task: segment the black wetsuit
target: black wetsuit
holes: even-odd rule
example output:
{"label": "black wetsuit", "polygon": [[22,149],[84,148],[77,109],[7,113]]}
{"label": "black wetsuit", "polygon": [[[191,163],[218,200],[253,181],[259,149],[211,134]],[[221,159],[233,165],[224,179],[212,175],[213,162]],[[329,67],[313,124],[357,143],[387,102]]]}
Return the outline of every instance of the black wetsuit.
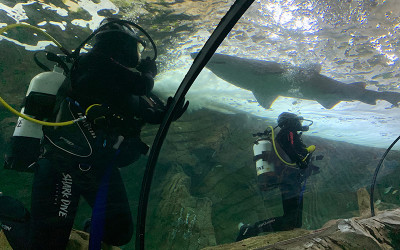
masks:
{"label": "black wetsuit", "polygon": [[236,240],[237,241],[256,236],[262,232],[284,231],[296,228],[300,228],[302,224],[303,194],[305,177],[310,174],[307,168],[308,161],[301,161],[307,156],[308,152],[305,145],[301,139],[301,134],[299,134],[295,131],[284,128],[278,132],[276,136],[277,148],[279,154],[287,161],[295,163],[298,165],[291,168],[282,163],[275,153],[270,153],[268,161],[274,162],[275,168],[275,174],[280,177],[270,176],[262,176],[266,179],[258,181],[262,181],[267,182],[280,180],[275,186],[279,187],[281,194],[283,210],[283,215],[278,217],[270,218],[266,220],[259,221],[252,225],[246,225],[241,228]]}
{"label": "black wetsuit", "polygon": [[86,121],[71,126],[59,127],[45,127],[44,132],[43,153],[37,164],[33,185],[31,213],[24,216],[24,220],[19,222],[2,218],[3,228],[7,227],[12,230],[4,230],[8,240],[14,249],[41,249],[50,250],[65,249],[67,244],[77,210],[79,200],[81,195],[93,209],[95,205],[99,188],[106,186],[106,204],[100,204],[99,212],[105,214],[103,242],[118,246],[126,244],[130,241],[133,233],[133,224],[125,188],[118,168],[131,164],[148,151],[148,146],[140,140],[140,130],[145,123],[157,124],[161,122],[165,111],[165,106],[157,97],[150,92],[153,84],[153,78],[149,72],[132,72],[109,57],[97,52],[95,48],[90,52],[82,56],[70,75],[71,82],[65,82],[59,92],[56,121],[66,121],[81,116],[91,104],[101,104],[108,109],[105,119],[97,120],[96,124]]}

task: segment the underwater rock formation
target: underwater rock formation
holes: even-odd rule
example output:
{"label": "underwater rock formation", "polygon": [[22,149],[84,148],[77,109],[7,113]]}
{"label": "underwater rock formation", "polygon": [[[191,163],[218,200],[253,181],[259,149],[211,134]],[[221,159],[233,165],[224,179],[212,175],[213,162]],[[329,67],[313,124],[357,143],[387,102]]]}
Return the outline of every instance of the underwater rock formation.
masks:
{"label": "underwater rock formation", "polygon": [[[264,130],[268,124],[274,124],[275,120],[270,122],[244,114],[228,115],[206,110],[199,110],[185,115],[181,119],[173,123],[164,144],[159,160],[157,179],[163,181],[153,181],[158,189],[151,194],[153,198],[160,196],[162,190],[176,182],[175,178],[166,174],[166,170],[175,165],[180,165],[174,171],[180,171],[190,180],[185,180],[187,189],[187,196],[206,197],[212,201],[211,217],[217,245],[233,242],[238,234],[237,226],[239,222],[252,223],[282,214],[281,197],[278,189],[262,192],[258,188],[253,156],[252,146],[255,139],[252,134]],[[360,214],[357,194],[359,189],[369,186],[375,169],[384,149],[366,147],[338,141],[327,140],[314,136],[309,136],[312,132],[302,135],[306,144],[315,144],[317,148],[316,155],[324,155],[324,159],[314,163],[320,167],[320,173],[312,176],[308,179],[304,197],[303,228],[311,230],[320,228],[328,221],[333,219],[365,216]],[[388,165],[382,169],[378,176],[378,185],[376,191],[376,200],[383,199],[376,208],[383,210],[391,208],[384,202],[390,198],[395,205],[399,194],[395,191],[385,194],[381,191],[389,185],[396,186],[398,182],[395,177],[400,170]],[[398,152],[394,151],[387,157],[391,160],[398,159]],[[368,208],[368,197],[361,202]],[[154,213],[151,215],[161,215],[161,213]],[[149,229],[149,235],[154,234]],[[171,232],[172,228],[164,231]],[[165,196],[157,198],[163,200]],[[175,199],[173,195],[169,198]]]}
{"label": "underwater rock formation", "polygon": [[[165,177],[165,181],[160,185],[163,187],[161,193],[161,200],[157,206],[155,216],[158,218],[164,218],[155,226],[150,229],[159,232],[163,232],[163,238],[153,240],[154,245],[149,247],[149,249],[157,249],[161,245],[166,249],[198,249],[207,246],[216,245],[215,235],[211,217],[212,211],[212,203],[210,199],[206,197],[195,197],[190,194],[190,179],[182,170],[181,166],[175,165],[170,169]],[[163,242],[160,245],[159,239]]]}
{"label": "underwater rock formation", "polygon": [[355,218],[338,220],[333,225],[312,231],[308,231],[301,229],[285,232],[273,233],[266,235],[251,238],[235,243],[206,248],[203,250],[218,250],[253,249],[349,249],[398,249],[400,242],[400,208],[393,210],[386,210],[373,217],[363,219]]}
{"label": "underwater rock formation", "polygon": [[[148,209],[146,229],[146,248],[151,249],[200,249],[208,246],[233,243],[238,233],[238,222],[251,223],[282,214],[281,199],[278,189],[262,193],[258,189],[252,149],[254,140],[253,133],[263,131],[268,124],[274,124],[275,121],[268,121],[244,114],[228,115],[204,109],[185,114],[180,120],[173,123],[163,146],[155,173]],[[324,155],[324,159],[315,163],[322,169],[320,173],[309,178],[304,196],[303,225],[302,233],[310,233],[304,229],[313,230],[322,227],[327,221],[340,218],[368,217],[368,195],[361,200],[357,200],[358,189],[369,186],[376,166],[384,150],[336,141],[326,140],[304,133],[305,144],[316,144],[318,154]],[[376,191],[376,200],[383,200],[375,206],[382,211],[388,209],[387,202],[398,204],[399,194],[395,189],[398,185],[399,168],[386,164],[379,173]],[[144,156],[141,160],[129,167],[121,169],[127,188],[133,219],[136,215],[141,179],[147,162]],[[31,181],[21,180],[22,174],[1,169],[0,183],[6,188],[3,192],[14,196],[23,201],[29,201]],[[151,145],[157,126],[148,126],[143,132],[143,140]],[[78,211],[78,222],[91,215],[88,207],[86,216],[82,210]],[[392,162],[399,158],[399,153],[395,150],[387,156]],[[280,237],[286,234],[287,238],[292,238],[296,232],[281,232]],[[359,210],[360,203],[365,205],[365,217]],[[134,238],[128,248],[133,250]],[[393,186],[392,190],[386,192],[387,186]],[[369,193],[364,189],[363,194]],[[74,228],[79,228],[79,223]]]}

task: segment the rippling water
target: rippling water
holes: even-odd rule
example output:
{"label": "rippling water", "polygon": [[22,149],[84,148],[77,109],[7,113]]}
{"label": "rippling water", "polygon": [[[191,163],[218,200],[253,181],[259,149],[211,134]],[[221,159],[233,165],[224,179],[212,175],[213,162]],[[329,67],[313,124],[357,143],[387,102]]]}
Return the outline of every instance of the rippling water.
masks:
{"label": "rippling water", "polygon": [[[367,89],[383,91],[387,90],[399,92],[398,32],[399,26],[399,9],[394,1],[256,1],[250,9],[243,17],[217,52],[248,58],[265,60],[301,66],[320,64],[322,74],[344,83],[363,82],[367,83]],[[275,119],[280,112],[288,110],[299,113],[315,121],[312,132],[321,137],[364,145],[386,147],[393,141],[400,132],[396,125],[396,120],[400,119],[398,110],[385,101],[378,101],[377,105],[369,105],[358,102],[342,102],[330,110],[323,109],[318,103],[305,100],[281,97],[274,104],[270,110],[266,110],[258,105],[251,93],[236,88],[220,80],[206,69],[189,94],[190,98],[199,102],[199,106],[205,106],[229,112],[244,111],[263,117]],[[171,53],[178,56],[169,63],[183,67],[172,73],[175,81],[167,71],[160,79],[160,85],[175,86],[177,74],[182,78],[191,61],[186,54],[200,49],[199,41],[204,41],[209,37],[210,27],[198,25],[196,33],[184,41],[179,41],[177,49],[171,48]]]}
{"label": "rippling water", "polygon": [[[217,52],[248,58],[272,61],[300,66],[320,65],[322,74],[344,83],[361,82],[367,83],[367,89],[382,91],[388,90],[399,92],[398,32],[400,25],[399,15],[400,11],[394,0],[322,1],[259,1],[254,3],[238,23]],[[78,5],[70,0],[63,5],[48,4],[41,2],[37,7],[52,14],[54,20],[25,11],[23,7],[37,2],[31,1],[26,3],[0,5],[2,16],[6,16],[0,26],[17,21],[30,23],[47,28],[57,26],[66,31],[70,31],[76,27],[88,27],[95,30],[104,13],[119,13],[135,20],[150,32],[158,43],[160,52],[159,58],[161,73],[157,79],[156,90],[165,96],[173,94],[192,62],[189,53],[199,51],[221,18],[231,5],[233,1],[213,1],[208,3],[187,1],[166,1],[162,3],[150,1],[146,3],[124,4],[119,8],[109,1],[101,1],[96,4],[89,1],[78,1],[79,5],[86,13],[85,19],[72,12]],[[396,125],[396,119],[400,118],[398,110],[385,101],[378,101],[378,105],[369,105],[357,102],[342,102],[330,110],[324,109],[316,102],[299,99],[280,97],[268,111],[259,106],[251,92],[243,90],[221,80],[205,69],[188,95],[194,109],[206,107],[223,112],[245,112],[274,120],[280,112],[288,110],[299,113],[315,121],[312,132],[321,137],[364,145],[386,147],[400,132]],[[13,41],[29,50],[42,49],[50,42],[42,42],[34,46]],[[70,23],[61,20],[69,15]]]}

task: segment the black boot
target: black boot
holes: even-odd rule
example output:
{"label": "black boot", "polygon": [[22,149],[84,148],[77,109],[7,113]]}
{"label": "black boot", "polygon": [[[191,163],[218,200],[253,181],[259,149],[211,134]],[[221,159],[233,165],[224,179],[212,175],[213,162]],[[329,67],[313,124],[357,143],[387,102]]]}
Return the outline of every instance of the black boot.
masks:
{"label": "black boot", "polygon": [[29,220],[30,216],[29,212],[25,209],[24,205],[19,201],[9,196],[7,196],[0,194],[0,221],[7,220],[9,220],[19,222],[25,222]]}
{"label": "black boot", "polygon": [[240,241],[248,238],[253,237],[258,235],[258,231],[256,227],[252,225],[240,223],[243,225],[238,224],[240,225],[239,233],[236,239],[236,241]]}
{"label": "black boot", "polygon": [[9,196],[5,196],[0,193],[0,225],[3,230],[6,237],[9,243],[14,250],[24,250],[29,248],[28,236],[29,234],[29,226],[30,214],[25,208],[22,203],[15,199]]}
{"label": "black boot", "polygon": [[91,227],[91,218],[89,218],[85,220],[83,224],[83,231],[89,233],[90,233]]}

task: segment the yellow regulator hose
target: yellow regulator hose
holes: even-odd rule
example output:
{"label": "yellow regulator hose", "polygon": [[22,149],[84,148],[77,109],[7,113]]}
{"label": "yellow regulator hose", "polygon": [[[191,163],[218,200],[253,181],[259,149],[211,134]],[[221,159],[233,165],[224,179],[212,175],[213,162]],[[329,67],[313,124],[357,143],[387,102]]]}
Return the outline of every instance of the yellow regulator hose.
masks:
{"label": "yellow regulator hose", "polygon": [[58,48],[64,53],[69,54],[69,52],[54,38],[52,36],[41,29],[35,26],[27,24],[17,23],[19,24],[11,24],[6,26],[2,28],[0,28],[0,35],[1,35],[8,30],[19,27],[23,27],[26,28],[31,29],[40,33],[51,40],[51,41],[55,43]]}
{"label": "yellow regulator hose", "polygon": [[64,122],[60,122],[56,123],[52,122],[48,122],[35,119],[19,112],[13,108],[0,97],[0,102],[11,112],[20,117],[35,123],[37,123],[44,126],[63,126],[70,125],[83,120],[87,118],[86,117],[78,118],[79,119]]}
{"label": "yellow regulator hose", "polygon": [[[276,154],[281,161],[285,164],[291,166],[296,166],[296,163],[289,163],[287,162],[280,156],[276,147],[275,141],[274,128],[272,126],[268,126],[271,130],[271,136],[273,147],[275,151]],[[314,152],[316,148],[315,145],[312,145],[308,147],[307,150],[309,152],[303,160],[304,162],[309,155],[310,154]]]}
{"label": "yellow regulator hose", "polygon": [[289,163],[284,160],[279,154],[276,147],[275,141],[274,128],[272,126],[268,126],[270,129],[271,127],[271,136],[273,147],[275,151],[276,154],[281,161],[285,164],[290,166],[294,166],[297,164],[295,163]]}
{"label": "yellow regulator hose", "polygon": [[[70,125],[83,120],[85,119],[85,117],[74,120],[63,122],[53,123],[55,122],[48,122],[35,119],[19,112],[13,108],[7,103],[6,103],[4,99],[0,97],[0,100],[1,104],[11,112],[16,115],[29,121],[45,126],[65,126]],[[41,29],[37,27],[31,25],[25,24],[11,24],[7,26],[0,29],[0,35],[1,35],[8,30],[13,28],[20,27],[28,28],[37,31],[37,32],[42,34],[48,38],[56,44],[60,49],[62,51],[67,54],[69,54],[67,50],[63,48],[63,46],[58,42],[50,35]]]}

